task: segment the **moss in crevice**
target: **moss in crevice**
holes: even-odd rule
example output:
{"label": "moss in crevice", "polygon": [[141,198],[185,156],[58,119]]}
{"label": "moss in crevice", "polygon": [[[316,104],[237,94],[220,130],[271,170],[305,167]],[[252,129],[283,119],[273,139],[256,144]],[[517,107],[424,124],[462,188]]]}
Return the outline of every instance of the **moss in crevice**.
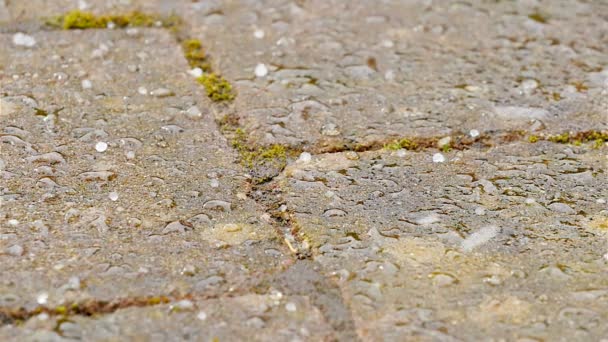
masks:
{"label": "moss in crevice", "polygon": [[221,76],[214,73],[208,73],[201,76],[197,78],[198,82],[203,85],[209,98],[214,101],[217,102],[232,101],[235,97],[235,95],[231,84]]}
{"label": "moss in crevice", "polygon": [[123,14],[97,15],[92,13],[78,10],[73,10],[62,15],[49,18],[45,21],[47,25],[54,28],[67,30],[76,29],[100,29],[107,28],[111,23],[116,27],[120,28],[131,27],[152,27],[156,26],[165,27],[175,27],[181,23],[181,19],[177,16],[173,15],[165,17],[152,14],[148,14],[138,11],[134,11]]}
{"label": "moss in crevice", "polygon": [[211,72],[211,66],[201,42],[197,39],[187,39],[182,42],[182,47],[185,57],[189,64],[193,68],[200,68],[203,72],[207,73]]}

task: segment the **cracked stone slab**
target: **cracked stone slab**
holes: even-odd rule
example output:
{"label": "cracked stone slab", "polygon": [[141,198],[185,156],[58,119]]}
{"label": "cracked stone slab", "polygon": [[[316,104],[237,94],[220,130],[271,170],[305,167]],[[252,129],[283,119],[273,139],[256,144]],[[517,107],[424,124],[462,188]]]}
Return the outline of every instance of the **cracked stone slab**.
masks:
{"label": "cracked stone slab", "polygon": [[544,130],[552,133],[570,130],[606,129],[608,53],[600,27],[607,28],[603,14],[608,10],[604,2],[561,1],[540,7],[534,2],[493,2],[471,1],[464,3],[415,1],[352,2],[326,1],[293,2],[289,1],[225,2],[218,1],[192,8],[184,17],[193,24],[191,30],[201,38],[224,76],[235,82],[239,94],[231,112],[241,118],[241,124],[262,143],[281,143],[321,149],[345,143],[365,143],[402,136],[439,136],[474,129],[484,132],[500,130]]}
{"label": "cracked stone slab", "polygon": [[10,34],[0,35],[1,94],[0,143],[0,306],[6,308],[48,306],[91,298],[106,299],[178,293],[218,293],[250,287],[266,275],[280,269],[283,262],[291,258],[276,237],[274,229],[262,219],[264,209],[246,196],[248,185],[246,173],[235,161],[237,157],[220,134],[208,109],[210,104],[190,75],[178,45],[165,30],[141,29],[137,33],[107,30],[38,32],[30,35],[38,42],[32,47],[14,45]]}
{"label": "cracked stone slab", "polygon": [[284,188],[284,198],[292,223],[304,245],[309,244],[315,261],[323,266],[326,274],[337,281],[351,310],[359,336],[365,340],[382,340],[408,337],[435,340],[483,339],[488,337],[514,339],[527,338],[546,340],[565,339],[594,340],[608,334],[604,323],[608,309],[608,246],[606,231],[608,216],[607,150],[545,143],[518,143],[496,147],[488,151],[473,149],[446,153],[444,163],[433,163],[433,152],[377,151],[358,154],[351,152],[313,156],[310,162],[297,162],[288,166],[279,182]]}
{"label": "cracked stone slab", "polygon": [[[36,341],[41,340],[58,341],[78,339],[91,341],[128,339],[133,340],[159,341],[174,340],[243,340],[264,341],[325,340],[331,337],[332,333],[331,327],[325,322],[321,313],[305,296],[283,296],[279,291],[265,295],[255,294],[204,300],[186,300],[171,304],[151,307],[123,309],[110,314],[93,317],[74,316],[58,324],[56,319],[38,316],[19,327],[0,327],[0,337],[4,340]],[[55,326],[59,327],[53,332]]]}

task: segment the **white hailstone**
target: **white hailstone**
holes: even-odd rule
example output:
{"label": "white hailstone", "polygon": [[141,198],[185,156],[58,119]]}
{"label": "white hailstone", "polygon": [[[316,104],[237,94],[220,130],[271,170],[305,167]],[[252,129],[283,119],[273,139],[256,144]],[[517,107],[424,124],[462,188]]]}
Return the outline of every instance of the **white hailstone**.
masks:
{"label": "white hailstone", "polygon": [[108,147],[107,143],[103,142],[97,142],[95,146],[96,151],[101,153],[106,151]]}
{"label": "white hailstone", "polygon": [[117,26],[116,25],[114,22],[110,21],[107,24],[107,28],[109,29],[113,29]]}
{"label": "white hailstone", "polygon": [[288,302],[285,306],[286,310],[290,312],[295,312],[297,308],[295,303],[291,302]]}
{"label": "white hailstone", "polygon": [[525,201],[526,204],[533,204],[537,201],[533,198],[527,198]]}
{"label": "white hailstone", "polygon": [[474,129],[472,129],[471,131],[470,129],[469,135],[473,138],[479,137],[480,133],[478,130]]}
{"label": "white hailstone", "polygon": [[48,297],[49,297],[48,293],[44,292],[38,295],[36,300],[39,305],[45,305],[48,301]]}
{"label": "white hailstone", "polygon": [[116,192],[110,192],[108,196],[111,201],[117,201],[119,197],[119,194]]}
{"label": "white hailstone", "polygon": [[299,162],[306,163],[310,162],[312,158],[311,154],[307,152],[302,152],[299,157],[298,160]]}
{"label": "white hailstone", "polygon": [[14,226],[18,225],[19,223],[19,221],[15,219],[10,219],[9,221],[8,219],[8,224]]}
{"label": "white hailstone", "polygon": [[197,67],[187,71],[190,75],[196,78],[198,78],[202,76],[203,74],[203,70],[201,68]]}
{"label": "white hailstone", "polygon": [[404,149],[400,149],[396,151],[396,155],[401,158],[406,156],[407,154],[406,150]]}
{"label": "white hailstone", "polygon": [[259,63],[255,68],[255,73],[256,77],[265,77],[268,73],[268,69],[265,64]]}
{"label": "white hailstone", "polygon": [[206,320],[207,319],[207,315],[204,311],[200,311],[197,315],[197,319],[201,320],[202,321]]}
{"label": "white hailstone", "polygon": [[602,198],[600,198],[595,201],[599,204],[605,204],[606,202],[606,200]]}
{"label": "white hailstone", "polygon": [[254,31],[254,37],[258,39],[260,39],[264,38],[265,34],[264,30],[258,29]]}
{"label": "white hailstone", "polygon": [[147,95],[148,93],[148,92],[147,88],[146,88],[142,86],[140,87],[139,87],[137,91],[138,91],[139,94],[143,95]]}
{"label": "white hailstone", "polygon": [[32,47],[36,45],[36,40],[32,36],[19,32],[15,34],[14,33],[12,40],[14,45],[28,47]]}
{"label": "white hailstone", "polygon": [[84,80],[82,80],[81,85],[83,89],[91,89],[92,87],[92,82],[90,80],[86,79]]}
{"label": "white hailstone", "polygon": [[434,163],[442,163],[446,161],[446,159],[444,155],[440,153],[437,153],[433,155],[432,159]]}
{"label": "white hailstone", "polygon": [[390,40],[383,40],[382,43],[383,46],[387,48],[391,48],[394,47],[394,42]]}
{"label": "white hailstone", "polygon": [[448,136],[441,139],[437,142],[438,147],[441,148],[450,144],[452,139],[450,136]]}
{"label": "white hailstone", "polygon": [[133,151],[129,151],[127,152],[126,153],[126,158],[130,160],[135,158],[135,152]]}

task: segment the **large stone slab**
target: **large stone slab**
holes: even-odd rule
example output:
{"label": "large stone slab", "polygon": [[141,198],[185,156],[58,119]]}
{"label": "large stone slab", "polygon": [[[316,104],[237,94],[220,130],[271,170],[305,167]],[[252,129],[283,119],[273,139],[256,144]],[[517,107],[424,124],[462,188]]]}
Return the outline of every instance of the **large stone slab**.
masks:
{"label": "large stone slab", "polygon": [[306,2],[280,1],[219,1],[190,5],[194,9],[185,15],[194,32],[199,35],[223,74],[236,83],[239,94],[232,112],[241,118],[241,123],[261,142],[300,145],[307,149],[327,149],[333,146],[364,144],[400,136],[435,136],[478,129],[482,132],[543,129],[551,133],[570,130],[605,129],[608,121],[606,50],[600,27],[607,27],[601,13],[608,10],[604,2],[558,1],[542,7],[535,2],[504,2],[470,1],[466,3],[415,1],[350,1],[310,1]]}
{"label": "large stone slab", "polygon": [[309,245],[316,261],[339,283],[350,308],[360,337],[367,340],[402,339],[443,340],[501,338],[513,339],[524,338],[547,340],[595,340],[608,334],[604,323],[608,306],[608,244],[606,240],[608,186],[606,180],[607,162],[605,150],[545,143],[517,143],[494,148],[488,151],[474,149],[447,153],[445,163],[433,163],[433,152],[378,151],[359,154],[351,152],[313,156],[311,162],[301,161],[289,166],[281,183],[285,188],[285,203],[303,246]]}
{"label": "large stone slab", "polygon": [[248,288],[279,269],[282,262],[289,258],[271,226],[266,223],[263,208],[246,196],[248,185],[246,173],[236,161],[236,155],[226,144],[208,111],[209,102],[187,71],[187,64],[173,38],[165,30],[140,29],[127,31],[106,30],[38,32],[30,36],[36,43],[30,47],[14,44],[12,34],[1,35],[0,78],[2,85],[0,117],[0,274],[0,308],[31,307],[41,304],[53,307],[62,303],[92,298],[105,300],[135,296],[217,292]]}

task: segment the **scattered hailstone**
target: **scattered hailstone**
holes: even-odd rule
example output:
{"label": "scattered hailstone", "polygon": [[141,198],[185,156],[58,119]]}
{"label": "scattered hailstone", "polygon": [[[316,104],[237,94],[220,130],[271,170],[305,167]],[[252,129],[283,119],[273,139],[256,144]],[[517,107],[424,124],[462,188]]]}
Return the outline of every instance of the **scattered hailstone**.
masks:
{"label": "scattered hailstone", "polygon": [[258,29],[254,31],[254,37],[258,39],[260,39],[264,38],[265,34],[264,30]]}
{"label": "scattered hailstone", "polygon": [[96,151],[101,153],[106,151],[108,147],[107,143],[103,142],[97,142],[95,146]]}
{"label": "scattered hailstone", "polygon": [[138,88],[138,93],[142,95],[146,95],[148,94],[148,90],[144,87],[143,86]]}
{"label": "scattered hailstone", "polygon": [[255,68],[255,73],[256,77],[265,77],[268,73],[268,69],[265,64],[259,63]]}
{"label": "scattered hailstone", "polygon": [[201,320],[202,321],[206,320],[207,319],[207,315],[204,311],[200,311],[197,315],[197,319]]}
{"label": "scattered hailstone", "polygon": [[114,22],[110,21],[107,24],[107,28],[109,29],[113,29],[117,26],[116,25]]}
{"label": "scattered hailstone", "polygon": [[471,131],[470,129],[469,135],[473,138],[475,138],[479,137],[480,133],[478,130],[474,129],[472,129]]}
{"label": "scattered hailstone", "polygon": [[19,223],[19,221],[15,219],[10,219],[9,221],[8,219],[8,224],[14,226],[18,225]]}
{"label": "scattered hailstone", "polygon": [[396,155],[399,157],[405,157],[407,153],[405,149],[400,149],[396,151]]}
{"label": "scattered hailstone", "polygon": [[117,201],[119,197],[118,193],[116,192],[110,192],[108,196],[111,201]]}
{"label": "scattered hailstone", "polygon": [[84,80],[82,80],[81,85],[83,89],[91,89],[92,87],[92,82],[90,80],[86,79]]}
{"label": "scattered hailstone", "polygon": [[302,152],[299,157],[298,160],[299,162],[306,163],[310,162],[312,158],[311,154],[307,152]]}
{"label": "scattered hailstone", "polygon": [[432,159],[434,163],[442,163],[446,161],[446,159],[444,155],[440,153],[435,153],[437,154],[434,154]]}
{"label": "scattered hailstone", "polygon": [[39,305],[45,305],[48,301],[48,297],[49,297],[48,293],[44,292],[38,295],[36,300]]}
{"label": "scattered hailstone", "polygon": [[444,146],[448,146],[451,142],[452,138],[449,136],[448,136],[441,139],[437,142],[437,144],[439,148],[443,148]]}
{"label": "scattered hailstone", "polygon": [[188,71],[187,72],[192,76],[196,78],[198,78],[202,76],[203,75],[203,71],[202,69],[197,67],[198,68],[194,68]]}
{"label": "scattered hailstone", "polygon": [[605,204],[606,202],[606,200],[602,198],[600,198],[595,201],[599,204]]}
{"label": "scattered hailstone", "polygon": [[526,204],[533,204],[537,201],[533,198],[527,198],[525,201]]}
{"label": "scattered hailstone", "polygon": [[295,303],[291,302],[288,302],[285,306],[286,310],[290,312],[295,312],[297,308]]}
{"label": "scattered hailstone", "polygon": [[28,47],[32,47],[36,45],[36,41],[32,36],[19,32],[14,35],[13,36],[12,40],[14,44],[14,45]]}

